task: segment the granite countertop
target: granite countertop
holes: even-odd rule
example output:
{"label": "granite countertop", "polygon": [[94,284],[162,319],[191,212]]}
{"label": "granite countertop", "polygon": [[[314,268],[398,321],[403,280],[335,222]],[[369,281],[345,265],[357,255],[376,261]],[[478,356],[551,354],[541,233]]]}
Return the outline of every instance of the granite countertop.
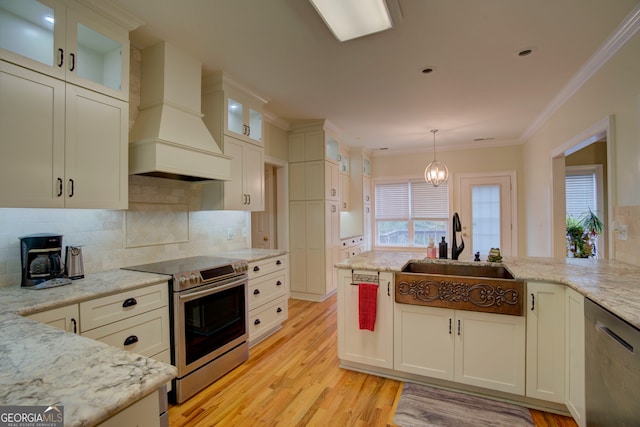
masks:
{"label": "granite countertop", "polygon": [[[565,284],[623,319],[640,330],[640,267],[612,260],[601,260],[570,258],[563,259],[536,257],[504,257],[502,264],[518,279],[528,281],[542,281]],[[337,268],[399,272],[408,261],[430,262],[463,263],[469,262],[421,258],[418,252],[369,251],[336,264]],[[481,264],[492,265],[486,261]]]}
{"label": "granite countertop", "polygon": [[287,251],[276,249],[267,249],[250,248],[246,249],[243,249],[225,252],[217,255],[224,257],[231,258],[235,258],[245,260],[249,262],[254,262],[273,257],[281,256],[287,254]]}
{"label": "granite countertop", "polygon": [[50,289],[30,290],[14,286],[0,288],[0,405],[47,405],[58,404],[64,406],[65,426],[94,426],[169,382],[178,373],[173,366],[144,357],[22,317],[22,316],[103,296],[167,281],[167,276],[123,270],[113,270],[89,275],[68,285]]}

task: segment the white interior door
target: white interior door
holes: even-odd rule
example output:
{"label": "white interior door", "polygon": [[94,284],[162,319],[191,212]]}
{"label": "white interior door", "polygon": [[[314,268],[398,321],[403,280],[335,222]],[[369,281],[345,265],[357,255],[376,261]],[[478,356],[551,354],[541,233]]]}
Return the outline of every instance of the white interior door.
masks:
{"label": "white interior door", "polygon": [[264,211],[251,212],[252,245],[253,248],[274,249],[277,247],[276,236],[276,200],[274,167],[268,164],[264,164],[264,177],[265,181],[264,190]]}
{"label": "white interior door", "polygon": [[466,259],[472,257],[476,252],[480,252],[480,259],[485,261],[491,248],[499,248],[503,256],[516,255],[516,248],[514,236],[514,221],[516,217],[514,210],[516,202],[513,189],[515,176],[509,174],[504,175],[463,177],[459,177],[460,199],[460,216],[462,227],[462,234],[466,247],[471,250],[463,255]]}

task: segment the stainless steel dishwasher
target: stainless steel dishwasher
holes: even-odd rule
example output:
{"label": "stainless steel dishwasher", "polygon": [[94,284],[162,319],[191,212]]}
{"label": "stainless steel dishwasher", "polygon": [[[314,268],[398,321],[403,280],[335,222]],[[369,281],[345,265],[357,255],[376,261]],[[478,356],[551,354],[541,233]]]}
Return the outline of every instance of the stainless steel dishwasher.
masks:
{"label": "stainless steel dishwasher", "polygon": [[585,299],[585,316],[586,376],[585,380],[586,396],[586,416],[587,426],[640,426],[639,398],[640,394],[640,331],[590,300]]}

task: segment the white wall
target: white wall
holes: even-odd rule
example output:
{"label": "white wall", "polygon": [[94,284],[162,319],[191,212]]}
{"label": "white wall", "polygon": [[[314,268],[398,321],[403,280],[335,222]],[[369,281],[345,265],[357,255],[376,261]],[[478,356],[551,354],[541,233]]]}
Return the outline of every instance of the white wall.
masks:
{"label": "white wall", "polygon": [[[613,140],[615,151],[613,170],[615,185],[611,196],[617,212],[622,207],[632,207],[640,205],[640,192],[637,187],[640,182],[640,34],[636,34],[585,84],[526,141],[523,150],[527,242],[526,253],[531,256],[550,256],[553,237],[551,233],[551,154],[567,142],[607,117],[613,114]],[[640,230],[629,229],[629,244],[636,252],[640,247]],[[614,250],[613,258],[627,261],[622,252]],[[625,210],[626,214],[635,210]]]}
{"label": "white wall", "polygon": [[[436,152],[437,161],[443,161],[448,167],[450,174],[449,182],[450,196],[453,211],[459,210],[457,203],[458,192],[456,175],[462,174],[515,171],[518,184],[518,222],[519,226],[518,253],[523,256],[525,249],[525,239],[521,238],[526,234],[524,216],[524,198],[520,195],[524,189],[520,178],[523,174],[522,145],[511,145],[500,147],[494,147]],[[422,152],[402,152],[396,153],[392,151],[374,152],[372,163],[372,179],[378,179],[382,178],[423,179],[425,166],[433,159],[433,152],[426,150]]]}

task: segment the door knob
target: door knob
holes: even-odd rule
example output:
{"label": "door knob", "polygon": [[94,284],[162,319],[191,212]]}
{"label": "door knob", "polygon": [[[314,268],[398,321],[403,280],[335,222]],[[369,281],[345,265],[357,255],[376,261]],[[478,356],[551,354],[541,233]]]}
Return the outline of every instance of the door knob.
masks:
{"label": "door knob", "polygon": [[269,239],[269,237],[268,236],[264,236],[263,239],[263,241],[268,241]]}

